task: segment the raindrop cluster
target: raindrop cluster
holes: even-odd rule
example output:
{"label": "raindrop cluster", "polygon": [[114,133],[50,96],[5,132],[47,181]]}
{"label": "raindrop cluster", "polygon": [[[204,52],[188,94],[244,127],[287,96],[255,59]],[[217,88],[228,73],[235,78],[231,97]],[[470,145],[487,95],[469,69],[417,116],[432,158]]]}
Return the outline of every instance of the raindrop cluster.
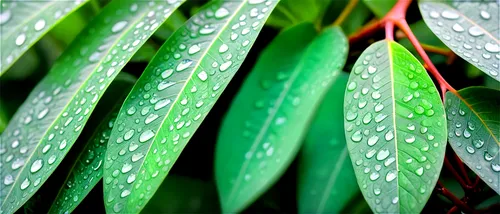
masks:
{"label": "raindrop cluster", "polygon": [[[349,146],[350,154],[360,186],[371,207],[378,212],[411,212],[418,203],[424,203],[433,186],[439,174],[442,160],[436,159],[444,154],[445,142],[443,142],[445,129],[444,118],[435,119],[444,113],[443,106],[434,106],[433,103],[440,103],[439,95],[423,67],[410,53],[401,46],[395,43],[384,41],[379,41],[366,49],[353,67],[346,91],[344,107],[346,138]],[[399,204],[400,200],[415,202]]]}
{"label": "raindrop cluster", "polygon": [[494,1],[492,2],[457,2],[453,3],[454,8],[443,3],[427,2],[421,4],[422,14],[426,22],[435,34],[449,47],[457,54],[495,79],[500,81],[500,69],[499,65],[500,59],[500,47],[498,30],[500,29],[498,24],[499,16],[499,3]]}
{"label": "raindrop cluster", "polygon": [[[471,111],[467,104],[455,95],[448,92],[446,98],[446,105],[448,124],[448,139],[454,150],[465,163],[490,186],[496,191],[500,192],[500,181],[499,177],[500,173],[500,148],[498,136],[500,130],[495,130],[496,124],[492,124],[491,120],[481,119],[476,113],[488,114],[496,111],[494,103],[482,103],[482,105],[492,105],[487,107],[492,108],[492,111],[488,111],[476,109],[476,112]],[[476,103],[471,103],[472,99],[466,98],[466,100],[471,107],[475,108]],[[477,108],[481,108],[479,103]],[[493,96],[496,94],[487,94]]]}
{"label": "raindrop cluster", "polygon": [[260,0],[250,0],[242,2],[236,1],[215,2],[189,20],[185,25],[175,32],[162,47],[154,61],[152,61],[139,80],[121,110],[110,138],[110,148],[107,152],[104,167],[105,201],[110,212],[122,212],[126,210],[142,208],[152,196],[170,169],[184,147],[243,61],[269,13],[269,6],[276,2]]}

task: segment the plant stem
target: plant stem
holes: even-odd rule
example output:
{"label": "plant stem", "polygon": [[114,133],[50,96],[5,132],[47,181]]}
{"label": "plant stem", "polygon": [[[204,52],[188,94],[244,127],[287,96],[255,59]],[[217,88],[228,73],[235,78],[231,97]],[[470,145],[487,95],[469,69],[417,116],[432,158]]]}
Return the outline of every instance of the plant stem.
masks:
{"label": "plant stem", "polygon": [[457,153],[453,153],[454,158],[458,165],[460,170],[464,177],[466,182],[467,182],[468,185],[471,185],[472,183],[468,176],[465,168],[463,163],[460,158],[455,154]]}
{"label": "plant stem", "polygon": [[464,189],[470,189],[467,187],[469,187],[468,185],[458,173],[454,168],[450,161],[449,161],[447,156],[445,156],[444,163],[445,167],[450,171],[461,186]]}
{"label": "plant stem", "polygon": [[352,11],[355,7],[359,1],[360,0],[351,0],[346,6],[338,17],[334,22],[332,25],[333,26],[340,26]]}
{"label": "plant stem", "polygon": [[445,188],[441,182],[439,180],[437,189],[439,193],[447,198],[451,201],[459,208],[463,211],[467,212],[468,213],[477,213],[476,211],[471,208],[464,202],[458,198]]}
{"label": "plant stem", "polygon": [[387,40],[394,41],[394,23],[392,22],[386,22],[385,27],[386,38]]}

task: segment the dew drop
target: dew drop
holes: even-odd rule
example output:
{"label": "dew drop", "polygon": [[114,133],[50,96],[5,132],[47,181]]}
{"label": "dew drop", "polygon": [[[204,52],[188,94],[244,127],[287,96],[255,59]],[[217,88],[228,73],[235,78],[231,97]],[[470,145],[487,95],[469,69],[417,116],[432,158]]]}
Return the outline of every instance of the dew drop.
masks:
{"label": "dew drop", "polygon": [[123,30],[123,29],[127,24],[129,22],[125,21],[119,21],[121,22],[116,22],[118,23],[114,24],[111,30],[114,33],[116,33],[122,30]]}

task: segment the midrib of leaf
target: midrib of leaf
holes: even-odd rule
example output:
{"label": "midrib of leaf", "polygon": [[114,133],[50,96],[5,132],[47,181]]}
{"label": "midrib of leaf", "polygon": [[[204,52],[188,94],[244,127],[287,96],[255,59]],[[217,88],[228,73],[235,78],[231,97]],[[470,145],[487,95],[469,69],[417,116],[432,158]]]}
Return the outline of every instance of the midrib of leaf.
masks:
{"label": "midrib of leaf", "polygon": [[343,164],[347,159],[347,147],[344,147],[344,148],[339,158],[339,160],[343,160],[341,161],[337,161],[337,162],[334,167],[335,167],[333,171],[331,172],[330,177],[325,190],[324,192],[317,211],[316,213],[323,213],[327,200],[329,199],[331,195],[331,191],[335,182],[336,181],[341,170],[341,167]]}
{"label": "midrib of leaf", "polygon": [[474,21],[470,19],[464,14],[460,11],[459,11],[452,7],[446,4],[442,4],[446,7],[450,10],[451,10],[461,15],[461,17],[469,22],[483,31],[486,36],[487,34],[489,38],[493,40],[497,43],[499,43],[499,40],[494,37],[490,32],[486,30],[481,26]]}
{"label": "midrib of leaf", "polygon": [[[19,169],[18,173],[15,178],[14,182],[11,184],[9,192],[6,195],[1,207],[4,207],[5,203],[10,196],[15,186],[19,181],[19,177],[28,165],[29,162],[42,144],[38,142],[32,153],[28,157],[25,161],[25,164]],[[139,19],[134,20],[133,24],[129,25],[130,27],[123,30],[123,32],[115,41],[110,47],[104,56],[106,56],[110,53],[112,49],[120,40],[120,38],[127,34],[138,22],[140,20],[145,17],[148,13],[144,13]],[[87,78],[93,75],[98,67],[104,62],[105,58],[102,58],[93,68],[91,73],[82,84],[78,87],[77,92],[81,91],[91,78]],[[44,132],[39,142],[41,142],[45,139],[50,129],[51,131],[54,125],[60,119],[55,119],[57,120],[52,120],[51,124],[48,127]],[[68,99],[63,109],[59,112],[55,118],[62,118],[62,114],[66,111],[71,102],[75,96],[71,97],[73,98]],[[96,103],[100,100],[102,96],[98,96]],[[108,83],[103,90],[104,91],[109,87]],[[39,184],[42,185],[46,182],[46,179]],[[88,120],[89,117],[87,117],[83,120]]]}
{"label": "midrib of leaf", "polygon": [[[392,112],[394,137],[395,153],[395,159],[396,171],[398,174],[396,181],[397,192],[397,196],[399,199],[399,187],[400,189],[399,182],[399,155],[397,135],[396,122],[396,115],[397,117],[396,111],[395,90],[394,72],[393,51],[391,47],[391,41],[388,40],[386,41],[388,54],[389,64],[391,83]],[[400,207],[400,203],[397,203],[398,209],[398,210],[402,209]]]}
{"label": "midrib of leaf", "polygon": [[[59,1],[53,1],[49,3],[44,7],[43,6],[40,10],[40,13],[34,13],[26,19],[23,20],[25,21],[19,24],[6,35],[1,36],[4,38],[8,38],[15,32],[17,32],[17,30],[25,26],[25,24],[33,20],[33,18],[40,14],[44,12],[44,10],[50,7]],[[63,18],[57,20],[53,26],[59,22]],[[78,9],[80,6],[76,7],[75,6],[74,10]],[[87,1],[85,3],[79,4],[81,5],[85,4]]]}
{"label": "midrib of leaf", "polygon": [[483,125],[488,132],[489,132],[490,136],[493,136],[494,141],[499,145],[500,145],[500,143],[498,139],[491,129],[490,128],[479,114],[458,92],[456,93],[452,93],[456,96],[472,111]]}
{"label": "midrib of leaf", "polygon": [[[288,87],[286,83],[285,86],[286,89],[279,94],[278,98],[274,104],[275,108],[273,108],[273,112],[268,116],[262,127],[259,131],[257,136],[253,142],[249,152],[254,153],[258,146],[260,141],[262,140],[266,133],[272,121],[276,115],[293,84],[300,73],[302,68],[304,67],[304,57],[310,52],[310,48],[307,48],[307,50],[303,52],[302,57],[299,63],[294,69],[290,78],[288,82]],[[246,160],[243,165],[238,174],[235,184],[232,189],[228,197],[230,201],[235,198],[234,195],[241,184],[242,179],[241,179],[244,173],[247,169],[251,161]]]}
{"label": "midrib of leaf", "polygon": [[[200,65],[203,60],[213,46],[216,40],[220,38],[220,36],[225,30],[229,25],[235,16],[240,12],[241,8],[247,4],[248,0],[244,0],[238,7],[232,15],[228,18],[226,23],[222,26],[220,31],[218,32],[214,38],[217,38],[212,40],[203,53],[197,63],[193,68],[192,72],[189,76],[184,82],[186,82],[192,79],[194,74],[195,74],[196,68],[200,67]],[[174,102],[165,116],[161,123],[158,127],[159,130],[167,120],[175,104],[177,104],[179,101],[180,96],[185,89],[187,85],[185,83],[177,95]],[[146,151],[145,157],[149,154],[153,145],[157,140],[158,134],[155,134],[154,138],[152,142],[148,147]],[[142,162],[139,167],[138,172],[142,169],[145,164],[146,158],[143,158]],[[155,192],[158,190],[156,188]],[[155,59],[153,58],[152,62]],[[131,90],[134,91],[134,89]]]}

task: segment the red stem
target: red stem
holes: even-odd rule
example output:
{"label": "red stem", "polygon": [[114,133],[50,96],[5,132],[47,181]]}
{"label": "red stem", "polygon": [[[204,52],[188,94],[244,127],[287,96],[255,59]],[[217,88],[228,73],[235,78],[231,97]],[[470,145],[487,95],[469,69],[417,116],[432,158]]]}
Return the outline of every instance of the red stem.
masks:
{"label": "red stem", "polygon": [[467,212],[468,213],[477,213],[476,211],[469,207],[466,203],[462,201],[445,188],[439,180],[437,189],[439,192],[441,194],[447,198],[451,201],[459,208],[463,211]]}
{"label": "red stem", "polygon": [[452,164],[450,162],[447,157],[445,157],[444,162],[445,167],[450,170],[450,171],[462,187],[464,189],[469,189],[469,187],[468,185],[458,173],[454,168]]}
{"label": "red stem", "polygon": [[365,26],[359,31],[349,36],[349,43],[352,44],[353,44],[363,39],[372,35],[383,27],[383,22],[381,21],[375,21]]}
{"label": "red stem", "polygon": [[453,153],[453,155],[464,178],[468,185],[471,185],[472,183],[467,174],[464,164],[461,160],[456,154],[457,153]]}
{"label": "red stem", "polygon": [[394,23],[392,22],[386,22],[385,27],[386,38],[387,40],[394,41]]}

